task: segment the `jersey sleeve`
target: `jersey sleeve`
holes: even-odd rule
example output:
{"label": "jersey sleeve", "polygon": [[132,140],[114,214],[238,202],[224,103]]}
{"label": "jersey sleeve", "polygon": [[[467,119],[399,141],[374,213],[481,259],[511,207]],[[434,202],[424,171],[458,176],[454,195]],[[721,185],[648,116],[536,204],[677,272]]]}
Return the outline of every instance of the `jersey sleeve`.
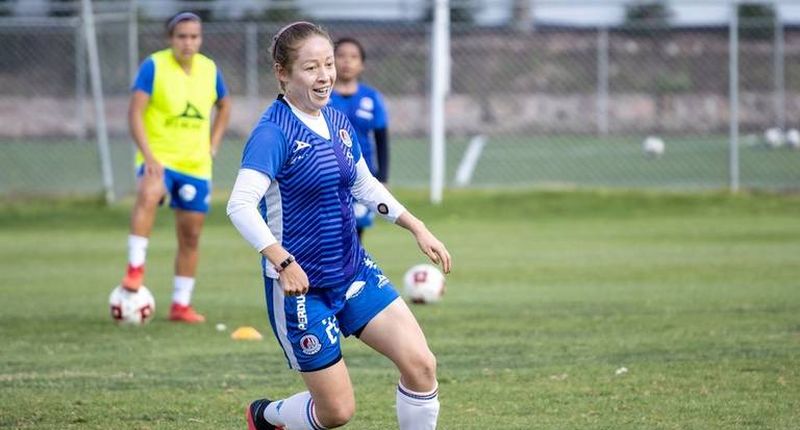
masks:
{"label": "jersey sleeve", "polygon": [[386,128],[388,125],[388,114],[382,95],[376,90],[373,97],[374,103],[374,109],[373,128],[376,129]]}
{"label": "jersey sleeve", "polygon": [[245,146],[243,152],[241,168],[252,169],[265,174],[273,181],[276,177],[287,158],[288,152],[285,136],[282,132],[275,124],[265,122],[260,124],[254,129]]}
{"label": "jersey sleeve", "polygon": [[217,100],[223,99],[227,94],[227,89],[220,69],[217,66],[216,81],[216,86]]}
{"label": "jersey sleeve", "polygon": [[140,66],[136,77],[131,88],[131,92],[138,90],[142,91],[150,95],[152,95],[155,70],[155,64],[152,58],[148,57]]}

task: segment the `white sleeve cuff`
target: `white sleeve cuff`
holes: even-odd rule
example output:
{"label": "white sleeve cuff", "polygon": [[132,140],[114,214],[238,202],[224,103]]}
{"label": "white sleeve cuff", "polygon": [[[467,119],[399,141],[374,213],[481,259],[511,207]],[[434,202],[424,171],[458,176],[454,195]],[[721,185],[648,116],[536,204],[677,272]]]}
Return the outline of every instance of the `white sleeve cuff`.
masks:
{"label": "white sleeve cuff", "polygon": [[227,214],[233,224],[244,238],[248,242],[259,252],[271,245],[278,242],[268,227],[258,210],[258,204],[266,193],[271,182],[269,177],[265,174],[252,169],[242,168],[239,172],[227,205]]}
{"label": "white sleeve cuff", "polygon": [[389,221],[394,223],[400,215],[406,211],[405,207],[372,175],[363,158],[356,163],[356,179],[351,189],[352,195],[361,203],[365,205]]}

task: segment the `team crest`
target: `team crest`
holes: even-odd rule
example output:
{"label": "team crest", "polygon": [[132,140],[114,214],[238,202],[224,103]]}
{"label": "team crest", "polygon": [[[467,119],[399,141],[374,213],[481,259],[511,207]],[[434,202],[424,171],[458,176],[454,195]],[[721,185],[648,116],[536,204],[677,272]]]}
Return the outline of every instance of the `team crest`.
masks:
{"label": "team crest", "polygon": [[348,148],[352,147],[352,140],[347,130],[345,129],[340,129],[339,132],[339,136],[342,141]]}
{"label": "team crest", "polygon": [[301,338],[299,343],[304,354],[309,355],[313,355],[317,353],[321,350],[322,346],[320,341],[315,335],[311,334],[306,334]]}

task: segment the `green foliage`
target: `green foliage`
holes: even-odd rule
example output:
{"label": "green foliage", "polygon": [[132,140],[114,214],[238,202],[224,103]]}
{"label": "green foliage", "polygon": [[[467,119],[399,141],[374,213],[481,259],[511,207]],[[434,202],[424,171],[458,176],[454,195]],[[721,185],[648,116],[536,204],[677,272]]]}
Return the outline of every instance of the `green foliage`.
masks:
{"label": "green foliage", "polygon": [[752,3],[738,4],[739,32],[740,37],[744,39],[749,39],[768,40],[774,38],[777,15],[773,4]]}
{"label": "green foliage", "polygon": [[[426,193],[393,190],[448,245],[455,262],[444,301],[438,305],[412,307],[439,362],[441,429],[550,429],[795,428],[800,419],[798,317],[800,313],[798,196],[592,192],[450,192],[441,206],[429,206]],[[286,369],[285,360],[268,326],[257,257],[229,224],[221,199],[215,203],[205,227],[195,303],[210,320],[206,325],[186,326],[167,323],[175,239],[171,212],[161,209],[150,244],[147,281],[158,302],[156,321],[140,329],[113,326],[107,312],[107,295],[123,273],[125,257],[124,243],[130,206],[106,208],[92,202],[34,203],[0,207],[0,300],[6,305],[0,315],[3,358],[0,362],[0,427],[20,429],[76,428],[85,429],[204,429],[243,428],[246,402],[262,396],[283,397],[303,389],[299,375]],[[352,338],[343,342],[358,404],[351,429],[384,429],[396,427],[393,391],[398,376],[390,362]],[[405,269],[423,259],[408,232],[380,221],[366,236],[366,246],[390,278],[398,283]],[[233,342],[227,335],[239,325],[255,325],[265,336],[264,342]],[[228,325],[228,333],[214,330],[218,321]]]}
{"label": "green foliage", "polygon": [[49,0],[51,7],[49,12],[49,16],[60,17],[76,16],[80,14],[80,4],[75,2],[72,0]]}
{"label": "green foliage", "polygon": [[[465,0],[461,1],[450,1],[450,22],[454,24],[470,24],[474,23],[475,17],[474,19],[475,7],[474,0]],[[423,19],[424,22],[432,22],[434,10],[432,5],[427,7]]]}
{"label": "green foliage", "polygon": [[666,3],[660,0],[636,1],[625,6],[625,19],[623,28],[633,34],[646,35],[654,35],[669,28],[672,15],[672,11]]}

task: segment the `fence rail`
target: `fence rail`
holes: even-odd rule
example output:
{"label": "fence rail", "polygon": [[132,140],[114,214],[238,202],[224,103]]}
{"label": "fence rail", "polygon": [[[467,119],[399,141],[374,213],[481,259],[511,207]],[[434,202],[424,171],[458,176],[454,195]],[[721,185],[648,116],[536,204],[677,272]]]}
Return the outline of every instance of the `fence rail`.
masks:
{"label": "fence rail", "polygon": [[[447,146],[445,180],[449,187],[569,186],[690,189],[729,187],[730,127],[739,131],[739,179],[742,187],[774,190],[800,188],[800,57],[800,27],[757,21],[742,21],[740,28],[751,29],[737,36],[738,115],[732,116],[729,30],[726,26],[701,28],[535,26],[535,30],[454,22],[450,27],[450,86],[446,104]],[[103,182],[94,140],[96,131],[82,22],[79,17],[26,19],[0,17],[0,124],[0,196],[23,194],[102,194]],[[368,54],[364,80],[382,91],[388,104],[392,145],[391,185],[421,187],[430,183],[429,142],[430,123],[431,25],[419,20],[384,22],[323,22],[334,38],[348,35],[362,40]],[[222,190],[232,185],[243,140],[277,91],[267,51],[271,35],[283,24],[251,20],[205,23],[203,52],[215,59],[223,72],[235,105],[225,146],[215,166],[215,187]],[[144,20],[136,10],[98,12],[95,23],[116,195],[129,194],[133,188],[132,144],[127,134],[126,111],[132,74],[148,54],[166,46],[161,23]],[[661,140],[665,151],[645,151],[642,144],[649,135]]]}

